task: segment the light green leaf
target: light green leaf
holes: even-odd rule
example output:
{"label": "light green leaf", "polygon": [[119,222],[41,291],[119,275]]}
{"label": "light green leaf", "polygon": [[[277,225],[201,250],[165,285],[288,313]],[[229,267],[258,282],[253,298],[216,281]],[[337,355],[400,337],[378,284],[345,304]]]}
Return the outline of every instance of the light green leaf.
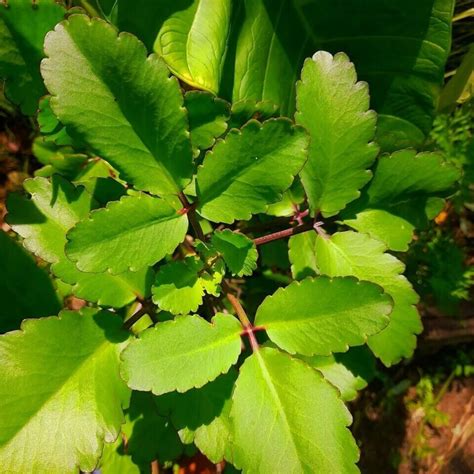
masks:
{"label": "light green leaf", "polygon": [[330,53],[319,51],[312,58],[305,61],[301,75],[301,80],[297,85],[297,112],[294,119],[309,131],[311,138],[308,161],[303,169],[301,175],[312,213],[320,212],[325,216],[335,215],[350,202],[359,197],[359,190],[370,180],[371,174],[368,170],[377,156],[378,148],[373,139],[375,134],[376,116],[374,112],[369,110],[369,96],[367,83],[358,82],[354,66],[345,54],[339,53],[333,57]]}
{"label": "light green leaf", "polygon": [[112,444],[105,443],[99,467],[99,469],[101,474],[140,474],[141,472],[140,467],[134,463],[129,455],[125,454],[124,450],[123,441],[120,437],[116,442]]}
{"label": "light green leaf", "polygon": [[167,418],[160,416],[158,408],[155,402],[155,397],[150,393],[133,391],[130,402],[130,406],[126,414],[126,423],[123,428],[128,442],[127,448],[134,462],[140,464],[145,464],[157,459],[162,463],[168,462],[177,458],[182,454],[183,448],[175,428],[171,424]]}
{"label": "light green leaf", "polygon": [[307,158],[308,137],[303,129],[293,125],[288,119],[271,119],[261,124],[254,120],[249,121],[241,130],[231,130],[224,140],[219,141],[211,152],[207,154],[203,164],[198,171],[197,177],[198,211],[204,218],[217,222],[231,223],[235,220],[249,220],[252,214],[265,212],[267,205],[281,200],[281,194],[290,187],[295,175],[300,171]]}
{"label": "light green leaf", "polygon": [[51,281],[46,272],[38,266],[32,258],[4,232],[0,230],[0,333],[19,328],[22,319],[54,315],[61,309]]}
{"label": "light green leaf", "polygon": [[139,189],[158,194],[176,194],[189,183],[192,172],[192,154],[183,99],[177,80],[169,77],[169,72],[161,60],[155,56],[146,57],[146,48],[134,36],[124,33],[118,35],[112,26],[99,19],[91,19],[83,15],[73,15],[56,27],[55,31],[47,36],[45,46],[47,58],[42,63],[42,73],[47,87],[52,96],[51,106],[55,114],[73,136],[79,138],[90,146],[95,153],[110,162],[120,172],[121,177]]}
{"label": "light green leaf", "polygon": [[191,141],[196,154],[199,154],[199,150],[206,150],[212,147],[215,142],[215,139],[224,134],[227,129],[227,122],[230,116],[230,104],[222,100],[215,97],[210,93],[195,91],[190,91],[185,94],[184,99],[185,106],[188,111]]}
{"label": "light green leaf", "polygon": [[121,328],[122,321],[115,314],[88,309],[81,314],[67,311],[56,317],[24,321],[21,331],[14,331],[0,337],[0,377],[2,381],[0,392],[0,454],[3,472],[23,472],[76,473],[79,469],[88,472],[94,470],[102,451],[103,442],[113,442],[119,434],[123,418],[122,407],[128,403],[129,391],[119,376],[119,355],[128,336]]}
{"label": "light green leaf", "polygon": [[236,233],[228,229],[214,232],[210,241],[214,247],[221,255],[232,274],[238,276],[251,275],[256,268],[258,255],[256,247],[252,240],[242,234]]}
{"label": "light green leaf", "polygon": [[247,359],[241,368],[234,393],[231,414],[234,436],[234,464],[247,473],[307,473],[317,472],[326,473],[351,473],[359,472],[355,464],[358,459],[358,448],[347,427],[352,421],[349,412],[338,396],[337,390],[325,381],[321,374],[308,366],[300,360],[295,359],[272,348],[262,348]]}
{"label": "light green leaf", "polygon": [[153,48],[163,57],[173,73],[185,82],[194,87],[208,90],[214,93],[218,92],[229,30],[232,5],[231,0],[193,0],[189,2],[179,2],[182,6],[178,10],[174,4],[171,9],[170,14],[165,20],[159,32]]}
{"label": "light green leaf", "polygon": [[326,379],[340,391],[341,397],[344,401],[351,401],[355,399],[359,391],[365,388],[370,380],[374,376],[375,370],[374,358],[365,346],[352,348],[346,353],[336,354],[329,356],[320,356],[304,357],[303,360],[311,366],[321,372]]}
{"label": "light green leaf", "polygon": [[442,156],[436,153],[417,153],[413,150],[403,150],[383,157],[378,160],[373,179],[360,199],[352,204],[343,212],[341,217],[346,225],[384,241],[391,250],[406,251],[411,240],[415,229],[425,226],[429,217],[429,210],[432,199],[437,196],[448,194],[450,189],[459,177],[459,170],[453,165],[443,161]]}
{"label": "light green leaf", "polygon": [[188,225],[187,216],[180,214],[164,200],[141,193],[133,196],[125,196],[119,201],[109,203],[106,208],[91,212],[90,219],[79,222],[68,234],[69,241],[66,247],[66,254],[77,266],[80,270],[88,272],[101,272],[108,271],[114,275],[128,270],[136,271],[145,266],[152,265],[174,251],[178,244],[184,240]]}
{"label": "light green leaf", "polygon": [[203,301],[204,289],[199,273],[203,268],[203,264],[197,259],[190,257],[180,261],[175,261],[161,266],[157,273],[156,280],[152,289],[154,303],[158,305],[162,310],[168,311],[174,314],[188,314],[196,311]]}
{"label": "light green leaf", "polygon": [[392,309],[390,297],[382,293],[382,288],[370,283],[357,281],[353,278],[336,278],[318,277],[316,278],[307,278],[301,282],[295,282],[284,288],[279,288],[273,295],[266,298],[257,310],[255,321],[255,325],[264,327],[270,339],[287,352],[305,355],[328,355],[334,352],[346,352],[349,346],[362,345],[368,337],[379,332],[386,327],[389,321],[388,315]]}
{"label": "light green leaf", "polygon": [[162,411],[171,416],[171,420],[176,428],[189,439],[193,441],[201,452],[214,463],[218,463],[224,459],[231,460],[231,424],[230,419],[231,397],[237,375],[236,369],[231,368],[227,374],[221,375],[213,381],[198,389],[192,389],[182,394],[175,392],[170,393],[157,398],[157,404]]}
{"label": "light green leaf", "polygon": [[137,390],[150,391],[158,395],[173,391],[184,392],[192,388],[198,388],[213,380],[219,375],[228,371],[236,362],[241,350],[240,333],[242,329],[240,323],[231,316],[218,313],[210,323],[198,316],[180,316],[174,320],[161,323],[141,333],[139,339],[131,343],[123,355],[122,374],[130,387]]}
{"label": "light green leaf", "polygon": [[401,274],[404,269],[404,265],[392,255],[385,253],[386,247],[383,243],[366,235],[349,231],[335,234],[329,239],[318,237],[315,250],[318,266],[321,273],[334,277],[341,276],[352,276],[378,284],[393,298],[394,305],[389,324],[381,333],[369,337],[368,342],[369,346],[375,354],[387,366],[399,362],[402,357],[411,357],[416,345],[416,334],[420,333],[422,329],[420,318],[415,305],[418,301],[418,297],[408,281]]}
{"label": "light green leaf", "polygon": [[51,181],[39,177],[24,182],[24,187],[32,195],[30,200],[16,194],[10,194],[8,201],[8,221],[15,231],[25,239],[24,244],[28,249],[48,262],[53,263],[52,268],[54,274],[65,282],[73,286],[72,291],[77,297],[106,306],[121,307],[135,300],[138,295],[143,298],[148,295],[153,277],[152,271],[144,268],[135,273],[127,272],[115,276],[107,273],[102,274],[81,272],[65,255],[66,232],[80,220],[85,219],[94,203],[90,195],[81,187],[75,187],[60,176],[54,175]]}
{"label": "light green leaf", "polygon": [[50,30],[64,17],[65,11],[64,7],[52,1],[43,0],[35,3],[23,0],[8,0],[8,7],[6,3],[0,4],[0,78],[6,80],[6,95],[11,101],[20,106],[23,113],[27,115],[33,115],[38,107],[38,100],[45,92],[39,69],[40,62],[43,57],[43,44],[46,33]]}
{"label": "light green leaf", "polygon": [[319,274],[318,265],[317,267],[315,247],[318,234],[316,232],[308,231],[291,237],[288,244],[289,248],[289,259],[291,263],[291,270],[294,280],[301,280],[309,276],[315,276]]}
{"label": "light green leaf", "polygon": [[305,192],[300,180],[296,179],[288,190],[284,192],[282,200],[272,205],[268,206],[267,213],[269,215],[273,215],[279,217],[288,217],[293,216],[298,209],[300,204],[302,204],[305,200]]}

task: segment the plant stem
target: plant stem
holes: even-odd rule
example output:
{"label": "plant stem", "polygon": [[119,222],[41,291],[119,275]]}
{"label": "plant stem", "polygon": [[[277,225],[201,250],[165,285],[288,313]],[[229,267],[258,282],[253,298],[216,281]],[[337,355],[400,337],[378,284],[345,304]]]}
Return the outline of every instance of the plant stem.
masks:
{"label": "plant stem", "polygon": [[194,231],[198,239],[205,242],[205,236],[201,226],[197,218],[195,210],[195,203],[191,204],[183,192],[180,192],[178,196],[186,211],[188,215],[189,220]]}
{"label": "plant stem", "polygon": [[150,312],[150,308],[147,304],[143,304],[143,306],[135,313],[128,318],[123,324],[123,328],[127,330],[130,330],[133,325],[143,316],[149,312]]}
{"label": "plant stem", "polygon": [[303,224],[276,232],[254,239],[255,245],[263,245],[273,241],[289,237],[301,233],[306,232],[313,229],[313,222],[309,222]]}

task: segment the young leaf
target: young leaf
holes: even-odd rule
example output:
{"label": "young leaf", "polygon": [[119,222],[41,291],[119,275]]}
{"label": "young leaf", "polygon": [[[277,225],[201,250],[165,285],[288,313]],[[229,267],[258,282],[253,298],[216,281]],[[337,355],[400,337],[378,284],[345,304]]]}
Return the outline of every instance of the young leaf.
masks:
{"label": "young leaf", "polygon": [[184,4],[178,10],[173,6],[173,10],[165,20],[159,32],[153,48],[162,56],[174,74],[187,83],[194,87],[208,90],[214,93],[218,92],[229,30],[232,4],[231,0],[193,0]]}
{"label": "young leaf", "polygon": [[22,325],[22,330],[9,333],[0,337],[0,357],[2,361],[0,368],[0,457],[2,461],[2,470],[6,472],[42,472],[75,473],[79,470],[90,472],[94,469],[101,454],[104,440],[112,443],[118,435],[123,418],[122,407],[128,403],[129,390],[119,376],[119,354],[128,336],[121,329],[122,321],[115,314],[88,309],[82,313],[65,311],[60,316],[35,320],[27,320]]}
{"label": "young leaf", "polygon": [[364,389],[375,373],[375,358],[365,346],[351,348],[348,352],[329,356],[315,356],[302,358],[307,364],[321,372],[326,380],[336,387],[340,391],[341,397],[344,401],[353,401],[357,396],[358,391]]}
{"label": "young leaf", "polygon": [[378,162],[373,179],[362,197],[341,214],[345,224],[355,229],[366,233],[386,243],[391,250],[406,251],[409,243],[412,239],[414,230],[425,225],[427,221],[430,202],[435,196],[446,194],[459,177],[459,170],[454,166],[443,161],[441,155],[434,153],[417,153],[413,150],[404,150],[382,157]]}
{"label": "young leaf", "polygon": [[358,472],[355,463],[358,459],[358,448],[347,427],[351,422],[351,416],[338,395],[337,390],[325,381],[321,374],[308,366],[300,360],[295,359],[272,348],[263,348],[246,359],[241,369],[234,393],[231,414],[234,436],[234,464],[245,472],[280,473],[318,472],[325,473],[351,473]]}
{"label": "young leaf", "polygon": [[376,158],[378,151],[377,145],[372,141],[375,134],[376,116],[374,112],[369,110],[369,96],[367,83],[358,82],[354,66],[345,54],[339,53],[333,57],[330,53],[319,51],[312,58],[306,60],[301,73],[301,80],[297,85],[297,112],[295,116],[296,121],[306,127],[311,137],[308,161],[303,169],[301,175],[312,212],[320,211],[325,216],[335,215],[350,202],[359,197],[359,190],[370,180],[371,174],[368,170]]}
{"label": "young leaf", "polygon": [[163,62],[156,56],[146,57],[146,48],[133,36],[124,32],[119,35],[112,26],[99,19],[90,19],[84,15],[72,15],[47,36],[45,43],[46,58],[42,63],[42,73],[47,87],[52,96],[51,105],[54,112],[72,135],[87,143],[95,153],[110,162],[120,172],[121,177],[139,189],[158,194],[176,194],[189,183],[192,172],[192,154],[183,99],[177,80],[169,77],[169,73]]}
{"label": "young leaf", "polygon": [[238,219],[247,220],[255,213],[265,212],[267,205],[278,201],[283,191],[290,187],[295,175],[300,171],[307,157],[308,137],[302,128],[294,125],[287,119],[269,119],[262,124],[254,120],[249,121],[241,130],[231,130],[225,138],[217,143],[212,152],[208,152],[202,166],[198,169],[197,179],[198,211],[204,218],[217,222],[231,223]]}
{"label": "young leaf", "polygon": [[236,233],[228,229],[222,231],[213,233],[211,240],[214,247],[222,256],[226,264],[233,275],[241,276],[246,275],[251,275],[256,268],[258,255],[256,247],[252,240],[242,234]]}
{"label": "young leaf", "polygon": [[240,323],[231,316],[218,313],[210,324],[198,316],[181,316],[171,321],[159,323],[154,327],[143,332],[138,340],[132,342],[123,355],[122,374],[130,387],[137,390],[150,391],[158,395],[173,391],[184,392],[194,387],[198,388],[213,380],[219,375],[228,371],[236,362],[241,350],[240,333],[242,329]]}
{"label": "young leaf", "polygon": [[289,240],[289,251],[288,253],[291,264],[291,271],[294,279],[301,280],[309,276],[315,276],[319,274],[316,257],[315,247],[318,235],[316,232],[306,232],[293,236]]}
{"label": "young leaf", "polygon": [[31,201],[17,194],[10,194],[8,201],[8,221],[14,230],[24,238],[24,245],[31,251],[50,263],[54,274],[65,282],[73,286],[73,292],[77,297],[106,306],[121,307],[135,300],[137,296],[146,297],[149,292],[153,275],[151,270],[144,268],[135,273],[127,272],[118,275],[86,273],[79,271],[71,261],[65,257],[66,232],[79,221],[87,216],[93,203],[91,196],[81,187],[77,188],[58,175],[54,175],[51,181],[43,178],[35,178],[24,182],[25,189],[32,194]]}
{"label": "young leaf", "polygon": [[224,134],[227,129],[227,121],[230,116],[230,105],[226,102],[213,96],[212,94],[198,91],[190,91],[185,94],[184,99],[185,106],[188,111],[191,141],[196,154],[199,154],[199,150],[205,150],[211,148],[215,142],[215,139]]}
{"label": "young leaf", "polygon": [[19,328],[22,319],[54,315],[61,309],[51,281],[46,272],[37,266],[32,258],[4,232],[0,230],[0,333]]}
{"label": "young leaf", "polygon": [[157,273],[156,280],[152,290],[154,303],[158,305],[162,310],[168,311],[174,314],[188,314],[196,311],[203,301],[204,289],[199,273],[203,266],[201,262],[193,257],[179,261],[175,261],[161,266]]}
{"label": "young leaf", "polygon": [[315,248],[315,252],[320,273],[334,277],[345,276],[352,276],[378,284],[392,297],[394,305],[389,324],[383,331],[368,338],[368,344],[376,356],[380,358],[385,365],[389,366],[400,361],[401,357],[411,357],[416,345],[416,334],[420,333],[422,329],[420,318],[415,306],[418,301],[418,297],[408,281],[401,274],[404,269],[404,265],[392,255],[385,253],[386,247],[383,243],[366,235],[353,232],[335,233],[329,240],[318,237]]}
{"label": "young leaf", "polygon": [[43,44],[46,33],[50,30],[64,17],[65,11],[64,7],[54,2],[42,1],[38,3],[21,0],[10,0],[0,5],[0,78],[6,80],[6,95],[11,101],[20,106],[23,113],[27,115],[33,115],[38,107],[38,101],[45,91],[39,69],[40,62],[43,57]]}
{"label": "young leaf", "polygon": [[198,389],[192,389],[182,394],[174,392],[159,397],[156,402],[160,409],[170,416],[174,426],[184,435],[193,442],[205,456],[213,462],[218,463],[224,459],[231,460],[231,424],[230,419],[231,397],[237,375],[236,369],[231,368],[227,374],[221,375],[211,382]]}
{"label": "young leaf", "polygon": [[79,222],[68,234],[69,241],[66,247],[66,255],[75,262],[80,270],[88,272],[101,272],[108,271],[114,275],[128,270],[135,271],[145,266],[153,265],[168,254],[173,252],[179,243],[183,241],[188,227],[187,215],[181,215],[164,200],[141,193],[133,196],[125,196],[119,201],[109,203],[106,208],[91,212],[90,219]]}
{"label": "young leaf", "polygon": [[334,352],[344,352],[351,346],[364,344],[368,336],[378,333],[387,326],[392,306],[390,298],[382,292],[381,288],[371,283],[357,281],[353,278],[335,278],[319,277],[314,279],[307,278],[301,282],[294,282],[287,287],[278,289],[273,295],[266,298],[257,310],[254,324],[264,327],[270,339],[287,352],[305,355],[328,355]]}

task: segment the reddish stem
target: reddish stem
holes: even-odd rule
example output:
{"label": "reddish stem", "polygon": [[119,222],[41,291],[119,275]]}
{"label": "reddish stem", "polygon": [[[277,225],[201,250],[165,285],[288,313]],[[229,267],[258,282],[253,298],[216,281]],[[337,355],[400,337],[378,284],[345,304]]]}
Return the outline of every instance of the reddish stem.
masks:
{"label": "reddish stem", "polygon": [[276,232],[254,239],[255,245],[263,245],[273,241],[299,234],[300,233],[306,232],[313,229],[313,222],[308,222],[310,223],[306,223],[280,231]]}
{"label": "reddish stem", "polygon": [[188,218],[195,233],[198,239],[205,241],[205,236],[201,226],[197,218],[195,207],[195,203],[191,204],[183,192],[180,192],[178,196],[180,200],[184,207],[185,211],[181,211],[182,214],[186,213],[188,214]]}

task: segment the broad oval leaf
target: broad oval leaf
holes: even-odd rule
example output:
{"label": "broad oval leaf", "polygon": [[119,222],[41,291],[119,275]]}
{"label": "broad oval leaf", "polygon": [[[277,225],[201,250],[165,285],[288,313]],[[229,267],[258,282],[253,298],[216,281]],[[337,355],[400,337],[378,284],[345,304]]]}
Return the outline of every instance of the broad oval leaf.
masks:
{"label": "broad oval leaf", "polygon": [[376,116],[374,112],[369,110],[369,96],[367,83],[358,82],[354,66],[345,54],[339,53],[333,57],[330,53],[319,51],[311,59],[307,59],[302,69],[301,80],[297,85],[297,106],[296,121],[306,127],[311,137],[308,161],[302,171],[301,175],[312,213],[320,211],[324,216],[330,216],[335,214],[360,195],[359,190],[370,180],[371,174],[368,170],[377,156],[378,146],[372,141],[375,134]]}
{"label": "broad oval leaf", "polygon": [[94,471],[102,451],[104,441],[113,442],[118,436],[123,418],[122,407],[128,404],[130,391],[119,376],[119,355],[128,336],[121,328],[122,321],[115,314],[88,309],[81,314],[67,311],[56,317],[24,321],[21,331],[16,331],[0,336],[0,379],[0,454],[3,472],[21,472],[76,473],[79,469],[86,472]]}
{"label": "broad oval leaf", "polygon": [[154,48],[164,59],[170,68],[180,79],[194,87],[207,90],[214,93],[218,92],[229,30],[232,6],[232,0],[197,0],[185,1],[173,2],[170,13],[164,21],[155,41]]}
{"label": "broad oval leaf", "polygon": [[264,212],[268,205],[278,201],[284,191],[290,187],[296,174],[301,170],[307,158],[307,149],[309,138],[302,127],[295,126],[287,119],[270,119],[262,124],[255,120],[251,120],[240,130],[232,129],[223,140],[218,141],[213,150],[207,154],[197,174],[198,211],[205,218],[215,222],[231,223],[235,220],[249,220],[252,214]]}
{"label": "broad oval leaf", "polygon": [[52,96],[51,105],[54,112],[70,133],[88,144],[97,155],[110,162],[120,172],[121,177],[139,189],[158,194],[177,194],[189,183],[192,173],[192,154],[187,121],[182,95],[177,80],[169,77],[169,72],[163,62],[155,55],[147,57],[144,45],[132,35],[125,33],[118,34],[114,27],[99,19],[90,19],[84,15],[73,15],[66,21],[61,23],[46,37],[45,48],[47,59],[43,60],[41,70],[47,87]]}
{"label": "broad oval leaf", "polygon": [[219,313],[209,323],[199,316],[179,316],[175,320],[159,323],[154,327],[141,333],[140,338],[130,344],[123,354],[122,375],[130,387],[136,390],[151,391],[158,395],[173,391],[184,392],[193,388],[198,388],[213,380],[221,374],[227,372],[237,360],[241,351],[240,335],[242,328],[239,322],[231,316]]}
{"label": "broad oval leaf", "polygon": [[338,395],[337,390],[325,381],[321,374],[301,361],[272,348],[262,348],[247,359],[241,368],[234,393],[231,417],[233,423],[234,463],[246,473],[357,473],[358,450],[355,442],[347,426],[352,422],[351,415]]}
{"label": "broad oval leaf", "polygon": [[347,276],[352,276],[378,284],[392,297],[394,304],[393,309],[388,326],[378,334],[369,337],[368,344],[376,356],[380,358],[385,365],[389,366],[400,361],[401,357],[411,357],[416,346],[416,335],[422,331],[421,320],[415,305],[418,301],[418,296],[406,278],[400,274],[404,271],[404,264],[390,254],[384,253],[387,247],[381,242],[371,238],[367,235],[349,231],[333,234],[329,240],[318,237],[314,250],[319,271],[332,277]]}
{"label": "broad oval leaf", "polygon": [[138,194],[133,196],[125,196],[121,200],[109,203],[106,208],[91,212],[89,219],[79,222],[67,235],[69,241],[66,246],[66,254],[77,266],[81,270],[87,272],[103,272],[108,271],[113,274],[118,274],[128,270],[137,271],[143,267],[152,265],[174,251],[177,246],[183,241],[188,227],[187,216],[180,214],[164,200],[144,194]]}
{"label": "broad oval leaf", "polygon": [[305,355],[328,355],[334,352],[345,352],[349,347],[364,344],[368,337],[379,332],[387,326],[392,307],[390,297],[382,293],[382,289],[371,283],[358,281],[354,278],[336,278],[318,277],[292,283],[288,287],[278,289],[273,295],[266,298],[257,310],[254,324],[264,327],[270,339],[287,352]]}
{"label": "broad oval leaf", "polygon": [[41,77],[39,68],[40,62],[43,57],[43,44],[46,33],[54,27],[64,17],[65,11],[63,6],[52,1],[42,1],[38,3],[21,0],[10,0],[0,5],[0,78],[6,80],[6,86],[5,91],[7,96],[11,101],[20,106],[23,113],[27,115],[33,115],[37,110],[39,98],[46,92]]}

